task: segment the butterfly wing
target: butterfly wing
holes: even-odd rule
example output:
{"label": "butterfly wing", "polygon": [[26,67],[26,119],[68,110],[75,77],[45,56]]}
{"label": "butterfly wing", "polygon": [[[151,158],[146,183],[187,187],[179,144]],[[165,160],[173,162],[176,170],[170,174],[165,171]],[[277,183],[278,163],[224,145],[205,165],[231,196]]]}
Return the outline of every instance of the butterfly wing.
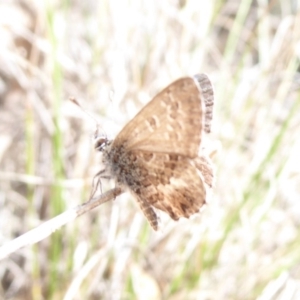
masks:
{"label": "butterfly wing", "polygon": [[181,217],[188,217],[199,211],[205,202],[206,192],[203,182],[204,182],[201,172],[198,170],[193,161],[186,157],[176,154],[152,153],[140,151],[133,152],[136,162],[139,166],[140,176],[135,178],[137,182],[131,185],[132,191],[136,195],[138,199],[142,199],[143,203],[148,203],[156,208],[168,213],[172,219],[177,220]]}
{"label": "butterfly wing", "polygon": [[212,85],[207,75],[205,74],[198,74],[194,76],[195,79],[198,84],[198,86],[202,92],[203,97],[205,105],[205,110],[204,119],[205,123],[204,130],[206,133],[210,133],[211,129],[211,124],[213,116],[214,95]]}
{"label": "butterfly wing", "polygon": [[201,140],[201,134],[204,129],[204,119],[205,105],[203,93],[196,80],[190,77],[186,77],[178,80],[167,87],[156,96],[127,124],[119,134],[114,141],[115,146],[123,145],[128,151],[133,150],[140,150],[154,152],[174,153],[196,158]]}

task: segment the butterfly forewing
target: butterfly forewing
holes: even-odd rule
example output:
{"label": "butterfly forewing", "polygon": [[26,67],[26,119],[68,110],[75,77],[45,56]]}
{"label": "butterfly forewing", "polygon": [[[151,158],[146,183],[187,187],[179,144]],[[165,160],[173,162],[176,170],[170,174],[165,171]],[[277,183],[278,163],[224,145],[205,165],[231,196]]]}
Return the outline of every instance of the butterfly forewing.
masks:
{"label": "butterfly forewing", "polygon": [[194,77],[202,93],[203,100],[205,105],[204,121],[205,123],[204,130],[206,133],[210,133],[211,129],[211,124],[213,116],[214,95],[212,85],[207,75],[205,74],[198,74],[194,76]]}
{"label": "butterfly forewing", "polygon": [[127,124],[119,134],[114,141],[115,145],[121,144],[129,150],[141,150],[153,152],[176,153],[191,157],[197,156],[201,139],[201,133],[204,128],[204,120],[200,117],[204,109],[204,104],[201,100],[201,92],[197,86],[193,78],[188,77],[177,80],[166,88],[156,96]]}

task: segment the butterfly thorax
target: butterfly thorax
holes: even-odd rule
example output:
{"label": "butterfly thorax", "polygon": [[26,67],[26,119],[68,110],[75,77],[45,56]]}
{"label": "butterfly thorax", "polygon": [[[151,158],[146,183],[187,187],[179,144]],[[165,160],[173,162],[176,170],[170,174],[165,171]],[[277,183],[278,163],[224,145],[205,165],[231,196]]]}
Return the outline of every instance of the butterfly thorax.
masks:
{"label": "butterfly thorax", "polygon": [[115,179],[117,184],[118,185],[129,188],[134,191],[138,189],[138,183],[136,179],[142,179],[137,175],[142,175],[134,173],[139,173],[140,167],[136,159],[134,154],[127,150],[121,145],[116,146],[111,139],[111,141],[102,141],[102,143],[98,149],[102,154],[102,162],[105,168],[104,174],[107,177]]}

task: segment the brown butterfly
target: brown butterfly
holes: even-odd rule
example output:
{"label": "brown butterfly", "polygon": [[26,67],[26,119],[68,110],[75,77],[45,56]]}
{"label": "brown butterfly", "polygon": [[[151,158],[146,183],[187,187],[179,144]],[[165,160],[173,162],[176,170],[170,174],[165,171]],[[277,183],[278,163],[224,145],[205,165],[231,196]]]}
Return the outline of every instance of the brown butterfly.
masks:
{"label": "brown butterfly", "polygon": [[172,83],[151,100],[121,131],[113,141],[95,133],[95,148],[103,154],[102,161],[105,168],[98,173],[99,178],[112,178],[116,181],[116,185],[129,190],[139,204],[144,214],[155,231],[158,227],[158,219],[154,208],[161,210],[169,214],[172,219],[177,220],[181,217],[187,218],[198,211],[206,201],[206,188],[212,186],[213,176],[213,169],[210,160],[201,153],[203,131],[209,133],[211,129],[214,97],[211,83],[206,74],[200,74],[193,77],[182,78]]}

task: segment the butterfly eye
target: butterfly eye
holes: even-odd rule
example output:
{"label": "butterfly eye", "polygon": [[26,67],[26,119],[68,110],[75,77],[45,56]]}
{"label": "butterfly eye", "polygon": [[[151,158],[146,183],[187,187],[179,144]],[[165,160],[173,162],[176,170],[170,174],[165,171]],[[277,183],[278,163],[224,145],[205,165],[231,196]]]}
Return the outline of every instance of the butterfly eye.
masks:
{"label": "butterfly eye", "polygon": [[95,137],[95,149],[101,152],[104,150],[109,143],[107,138],[103,136],[99,136],[101,137]]}

